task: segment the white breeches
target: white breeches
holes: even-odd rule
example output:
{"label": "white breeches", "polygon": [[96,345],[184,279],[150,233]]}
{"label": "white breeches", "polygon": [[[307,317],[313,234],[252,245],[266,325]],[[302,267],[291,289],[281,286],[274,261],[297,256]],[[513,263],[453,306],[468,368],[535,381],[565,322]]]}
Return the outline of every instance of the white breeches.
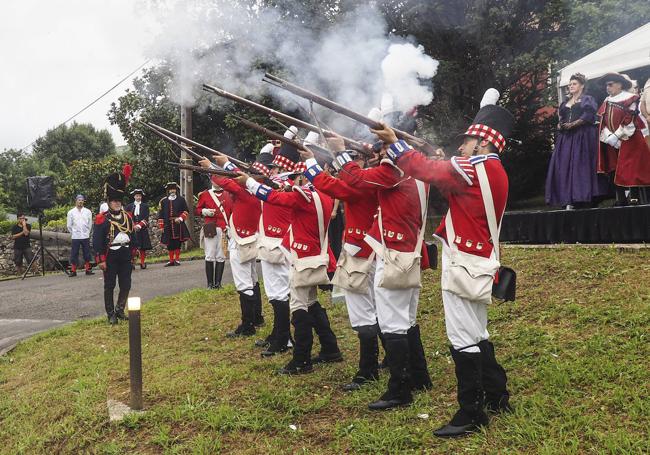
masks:
{"label": "white breeches", "polygon": [[309,306],[310,306],[317,301],[317,286],[308,286],[304,287],[290,287],[290,310],[291,314],[297,310],[304,309],[302,310],[308,311]]}
{"label": "white breeches", "polygon": [[222,244],[222,240],[223,232],[221,228],[217,228],[215,237],[210,238],[204,237],[205,261],[214,262],[225,262],[225,257]]}
{"label": "white breeches", "polygon": [[269,300],[278,300],[283,301],[287,300],[290,292],[289,287],[289,261],[280,264],[276,264],[261,260],[261,266],[263,281],[265,292]]}
{"label": "white breeches", "polygon": [[352,327],[369,326],[377,324],[377,311],[374,290],[375,263],[374,262],[369,272],[369,287],[367,292],[355,292],[343,289],[350,322]]}
{"label": "white breeches", "polygon": [[[461,349],[465,352],[480,352],[480,349],[474,345],[489,338],[489,334],[487,328],[487,304],[483,303],[477,303],[467,299],[462,298],[450,292],[442,290],[442,297],[444,311],[447,336],[453,348],[457,350]],[[442,255],[442,269],[445,269],[449,260],[449,247],[443,242]]]}
{"label": "white breeches", "polygon": [[237,290],[251,296],[253,295],[253,287],[258,281],[258,279],[255,259],[242,263],[239,260],[239,254],[236,243],[233,239],[229,239],[229,261],[234,282]]}
{"label": "white breeches", "polygon": [[416,324],[417,308],[420,291],[420,287],[405,289],[387,289],[379,286],[383,275],[384,263],[380,257],[376,258],[376,271],[374,279],[374,295],[376,304],[377,318],[381,332],[383,333],[406,334],[409,329]]}

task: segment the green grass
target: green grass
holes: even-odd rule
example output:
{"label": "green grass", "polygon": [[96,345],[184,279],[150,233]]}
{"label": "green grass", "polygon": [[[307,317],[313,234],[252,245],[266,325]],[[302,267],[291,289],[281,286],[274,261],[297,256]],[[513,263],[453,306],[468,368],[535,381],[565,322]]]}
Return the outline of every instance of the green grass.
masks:
{"label": "green grass", "polygon": [[650,383],[648,334],[650,326],[650,251],[624,251],[578,247],[556,250],[508,249],[503,262],[519,271],[518,301],[513,304],[495,303],[490,309],[490,331],[500,360],[508,371],[515,414],[493,418],[489,428],[479,435],[452,441],[434,439],[430,431],[453,415],[456,407],[453,368],[447,348],[438,284],[439,272],[427,272],[420,302],[420,321],[434,387],[431,392],[418,394],[411,408],[373,414],[365,406],[383,392],[386,379],[355,394],[344,394],[339,388],[355,371],[357,343],[343,306],[326,305],[347,362],[317,368],[313,374],[297,377],[279,377],[272,372],[288,360],[288,354],[265,361],[249,339],[232,341],[223,337],[238,322],[237,296],[231,286],[222,291],[192,290],[173,297],[156,299],[143,306],[144,399],[147,412],[114,425],[108,422],[106,400],[110,398],[127,402],[129,389],[127,324],[109,328],[103,320],[83,321],[33,337],[0,360],[0,453],[148,453],[272,453],[491,453],[539,453],[543,454],[624,453],[650,453]]}
{"label": "green grass", "polygon": [[[199,248],[194,248],[184,251],[183,249],[180,254],[180,260],[191,260],[200,259],[205,257],[205,253],[203,249]],[[170,259],[166,250],[164,253],[158,255],[146,256],[146,263],[157,263],[166,262]]]}

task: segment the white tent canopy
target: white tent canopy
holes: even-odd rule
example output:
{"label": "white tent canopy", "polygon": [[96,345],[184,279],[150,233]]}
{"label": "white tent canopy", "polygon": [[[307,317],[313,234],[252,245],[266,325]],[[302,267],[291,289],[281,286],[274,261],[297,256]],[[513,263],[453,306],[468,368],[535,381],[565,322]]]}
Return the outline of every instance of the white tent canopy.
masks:
{"label": "white tent canopy", "polygon": [[641,27],[597,50],[560,70],[558,78],[558,88],[568,85],[571,75],[577,72],[584,74],[589,79],[597,78],[609,72],[621,72],[650,65],[650,23]]}

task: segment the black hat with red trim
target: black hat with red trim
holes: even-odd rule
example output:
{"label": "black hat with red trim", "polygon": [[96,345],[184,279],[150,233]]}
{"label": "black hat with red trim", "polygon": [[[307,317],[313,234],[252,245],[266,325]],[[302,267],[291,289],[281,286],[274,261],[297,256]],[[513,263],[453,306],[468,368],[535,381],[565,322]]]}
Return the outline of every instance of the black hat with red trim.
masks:
{"label": "black hat with red trim", "polygon": [[463,135],[482,138],[488,141],[496,148],[499,153],[505,148],[506,141],[512,133],[515,121],[514,116],[507,110],[495,104],[498,99],[499,93],[494,89],[489,89],[485,94],[481,103],[481,108],[475,117],[472,123]]}
{"label": "black hat with red trim", "polygon": [[122,172],[111,173],[104,181],[104,198],[108,201],[122,201],[126,194],[126,186],[131,175],[132,167],[128,164],[124,164]]}

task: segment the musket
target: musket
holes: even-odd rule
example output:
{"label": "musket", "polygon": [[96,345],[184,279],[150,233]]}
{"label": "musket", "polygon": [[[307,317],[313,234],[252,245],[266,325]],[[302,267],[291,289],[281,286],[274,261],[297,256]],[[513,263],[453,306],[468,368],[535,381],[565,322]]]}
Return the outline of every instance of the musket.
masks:
{"label": "musket", "polygon": [[141,121],[137,121],[144,126],[160,138],[176,146],[187,153],[194,158],[199,161],[205,159],[205,157],[195,152],[189,148],[181,144],[175,139],[160,131],[159,131],[147,123]]}
{"label": "musket", "polygon": [[[199,166],[184,164],[173,162],[167,162],[167,164],[176,167],[180,169],[189,170],[194,172],[220,176],[230,178],[236,178],[240,176],[240,174],[236,172],[212,168],[206,168]],[[281,188],[279,184],[271,180],[267,177],[258,173],[249,173],[248,175],[254,179],[260,181],[275,189]]]}
{"label": "musket", "polygon": [[[203,90],[207,92],[212,93],[224,98],[229,99],[238,103],[244,105],[275,118],[282,120],[290,124],[315,132],[320,133],[321,129],[317,126],[307,122],[298,119],[245,98],[239,96],[226,91],[220,88],[207,84],[203,84]],[[362,143],[353,139],[341,135],[331,130],[322,130],[326,137],[341,136],[349,148],[363,154],[368,154]]]}
{"label": "musket", "polygon": [[147,122],[146,125],[157,130],[165,135],[170,136],[176,139],[189,144],[197,147],[211,154],[216,155],[220,155],[228,157],[229,160],[248,170],[251,166],[249,164],[243,161],[237,159],[222,152],[216,150],[171,131],[164,128],[151,122]]}
{"label": "musket", "polygon": [[[265,73],[263,81],[275,86],[282,88],[296,95],[316,103],[365,125],[373,129],[382,129],[382,125],[378,122],[366,116],[360,114],[346,107],[332,101],[324,97],[309,91],[297,85],[287,81],[269,73]],[[419,138],[399,129],[392,128],[398,138],[403,139],[427,151],[434,152],[436,148],[423,139]]]}
{"label": "musket", "polygon": [[326,159],[333,160],[335,157],[331,152],[317,145],[313,144],[305,145],[298,141],[284,137],[284,135],[275,132],[249,120],[236,115],[232,115],[240,122],[246,126],[265,135],[270,138],[292,146],[299,150],[314,152],[325,156]]}

